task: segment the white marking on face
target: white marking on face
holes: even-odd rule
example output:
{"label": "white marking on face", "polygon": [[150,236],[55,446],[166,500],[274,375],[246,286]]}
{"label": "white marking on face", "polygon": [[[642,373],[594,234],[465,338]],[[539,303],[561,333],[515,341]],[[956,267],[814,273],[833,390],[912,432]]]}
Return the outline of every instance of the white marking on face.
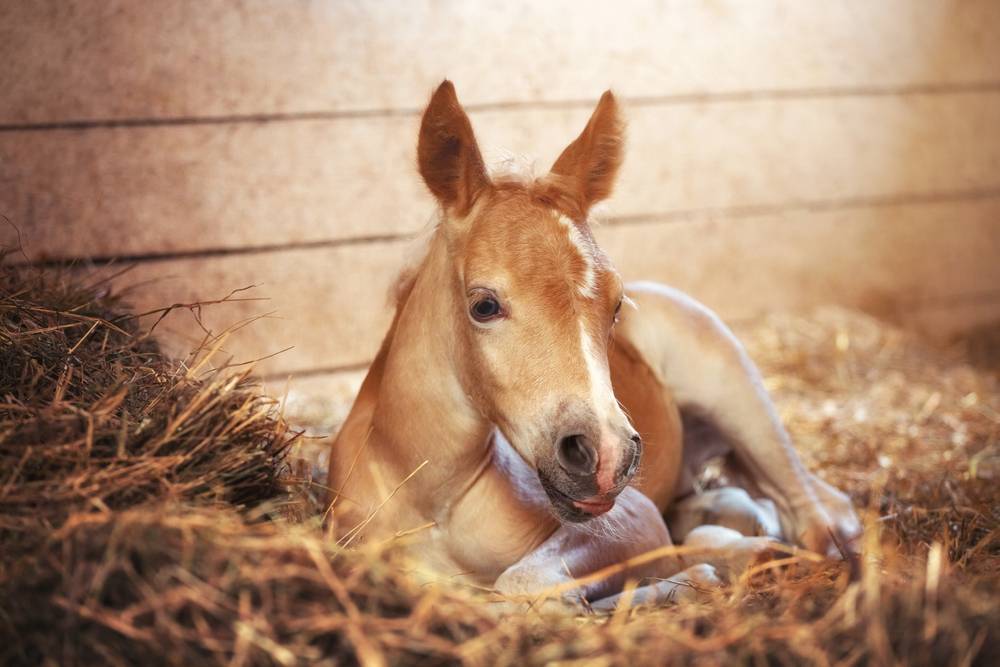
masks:
{"label": "white marking on face", "polygon": [[582,282],[578,287],[578,291],[581,296],[591,299],[596,298],[597,292],[595,262],[591,245],[586,240],[576,224],[568,217],[560,215],[558,219],[561,224],[566,227],[569,239],[578,252],[585,265],[584,276]]}
{"label": "white marking on face", "polygon": [[615,400],[609,374],[604,366],[599,360],[598,349],[587,330],[585,323],[581,320],[579,324],[580,330],[581,351],[586,365],[590,390],[590,397],[600,430],[600,442],[597,443],[599,464],[597,472],[597,482],[602,494],[613,486],[618,456],[614,445],[615,439],[608,429],[609,419],[609,405]]}
{"label": "white marking on face", "polygon": [[585,324],[581,319],[579,323],[581,343],[581,348],[588,374],[591,398],[594,408],[598,414],[598,418],[602,420],[607,416],[605,408],[608,394],[612,392],[609,375],[604,370],[602,365],[599,361],[598,352],[587,329]]}

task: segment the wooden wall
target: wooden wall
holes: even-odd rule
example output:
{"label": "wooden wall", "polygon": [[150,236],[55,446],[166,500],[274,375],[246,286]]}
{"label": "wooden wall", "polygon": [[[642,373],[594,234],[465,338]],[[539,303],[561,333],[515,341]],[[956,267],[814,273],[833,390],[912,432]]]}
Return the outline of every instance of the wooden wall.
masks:
{"label": "wooden wall", "polygon": [[[254,314],[274,312],[226,345],[237,361],[289,350],[259,364],[265,375],[313,377],[301,386],[316,391],[356,375],[373,353],[389,317],[386,294],[396,270],[413,252],[411,239],[433,219],[433,203],[414,171],[414,151],[419,111],[438,81],[453,78],[483,144],[534,156],[543,170],[582,127],[598,95],[610,85],[623,97],[630,125],[626,165],[597,237],[627,277],[663,280],[687,290],[732,320],[828,302],[864,307],[941,336],[1000,315],[1000,3],[993,0],[707,1],[375,2],[163,0],[159,2],[40,0],[0,3],[0,211],[13,225],[0,224],[0,243],[14,244],[16,226],[32,261],[83,259],[137,263],[121,282],[159,279],[137,295],[138,308],[220,297],[245,285],[270,302],[244,301],[210,309],[205,321],[216,329]],[[198,333],[189,314],[178,314],[164,327],[181,339]]]}

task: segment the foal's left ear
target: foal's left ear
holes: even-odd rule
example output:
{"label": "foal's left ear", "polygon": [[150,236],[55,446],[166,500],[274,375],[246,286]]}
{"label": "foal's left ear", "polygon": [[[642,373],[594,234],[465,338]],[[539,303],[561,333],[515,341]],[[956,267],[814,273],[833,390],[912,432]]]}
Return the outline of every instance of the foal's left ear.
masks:
{"label": "foal's left ear", "polygon": [[545,180],[557,205],[573,218],[584,219],[592,205],[610,196],[618,170],[623,159],[624,124],[620,116],[618,104],[612,92],[608,90],[602,96],[583,132],[559,156]]}
{"label": "foal's left ear", "polygon": [[418,142],[418,162],[420,172],[427,186],[444,207],[463,217],[471,208],[476,198],[490,183],[482,157],[469,120],[458,100],[453,84],[446,79],[434,93],[423,115]]}

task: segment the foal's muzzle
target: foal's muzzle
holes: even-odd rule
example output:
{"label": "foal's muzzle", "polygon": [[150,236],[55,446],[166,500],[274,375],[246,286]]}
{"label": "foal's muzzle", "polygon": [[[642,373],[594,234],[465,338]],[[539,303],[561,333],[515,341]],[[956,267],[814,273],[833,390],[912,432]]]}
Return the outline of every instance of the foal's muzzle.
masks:
{"label": "foal's muzzle", "polygon": [[556,441],[555,455],[556,469],[547,474],[540,470],[539,474],[547,494],[561,516],[572,521],[582,521],[606,512],[614,506],[614,499],[636,473],[641,457],[642,445],[640,436],[629,427],[628,435],[613,447],[605,447],[604,452],[616,452],[602,461],[601,451],[593,438],[584,432],[572,433],[561,437]]}

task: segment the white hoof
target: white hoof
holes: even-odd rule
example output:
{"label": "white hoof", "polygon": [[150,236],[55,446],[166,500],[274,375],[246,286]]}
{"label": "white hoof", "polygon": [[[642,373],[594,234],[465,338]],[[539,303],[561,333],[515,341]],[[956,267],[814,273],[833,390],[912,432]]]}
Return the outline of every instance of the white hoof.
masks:
{"label": "white hoof", "polygon": [[718,574],[728,580],[738,577],[750,567],[773,557],[774,553],[772,549],[776,542],[770,537],[746,537],[734,530],[720,526],[706,525],[692,530],[685,541],[684,546],[707,550],[705,554],[695,554],[697,558],[705,560],[715,566]]}

